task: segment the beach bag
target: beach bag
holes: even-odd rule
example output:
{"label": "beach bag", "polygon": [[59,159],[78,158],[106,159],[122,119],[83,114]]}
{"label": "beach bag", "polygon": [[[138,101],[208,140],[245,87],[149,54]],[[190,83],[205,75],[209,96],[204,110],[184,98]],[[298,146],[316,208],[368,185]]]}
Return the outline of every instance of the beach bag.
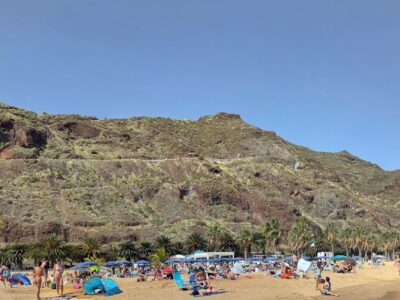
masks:
{"label": "beach bag", "polygon": [[56,284],[55,283],[51,283],[51,289],[56,289]]}

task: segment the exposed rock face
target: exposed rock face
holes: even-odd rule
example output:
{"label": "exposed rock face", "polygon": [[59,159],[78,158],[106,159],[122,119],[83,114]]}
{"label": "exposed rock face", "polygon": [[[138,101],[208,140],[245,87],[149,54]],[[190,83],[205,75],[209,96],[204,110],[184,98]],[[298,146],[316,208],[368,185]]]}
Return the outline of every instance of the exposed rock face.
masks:
{"label": "exposed rock face", "polygon": [[33,147],[40,148],[46,145],[47,139],[47,134],[44,132],[31,128],[26,129],[24,128],[18,128],[15,133],[15,135],[13,141],[14,144],[22,147],[31,148]]}
{"label": "exposed rock face", "polygon": [[86,236],[95,236],[105,243],[129,238],[136,240],[148,239],[161,233],[182,237],[193,231],[202,232],[208,223],[216,221],[231,231],[257,226],[270,217],[280,218],[287,231],[296,217],[304,216],[310,219],[316,232],[320,232],[329,221],[355,226],[362,225],[372,232],[387,228],[400,229],[400,209],[398,196],[400,189],[400,172],[386,172],[375,165],[361,160],[347,152],[333,153],[320,153],[289,143],[272,132],[261,130],[243,122],[239,116],[225,113],[204,117],[196,121],[184,121],[159,118],[132,118],[124,120],[97,120],[92,117],[39,115],[0,104],[0,216],[7,224],[0,237],[3,242],[23,242],[40,239],[52,232],[69,241],[77,241]]}

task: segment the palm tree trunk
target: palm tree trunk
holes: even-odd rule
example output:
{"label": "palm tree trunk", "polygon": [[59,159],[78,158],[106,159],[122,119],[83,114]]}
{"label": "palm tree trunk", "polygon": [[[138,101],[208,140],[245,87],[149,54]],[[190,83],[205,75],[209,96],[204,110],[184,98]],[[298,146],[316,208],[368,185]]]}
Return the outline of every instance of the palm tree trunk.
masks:
{"label": "palm tree trunk", "polygon": [[361,260],[362,256],[362,252],[361,247],[358,247],[358,254],[360,255],[358,255],[360,258]]}
{"label": "palm tree trunk", "polygon": [[350,248],[346,247],[346,256],[349,256],[349,249]]}
{"label": "palm tree trunk", "polygon": [[247,259],[248,254],[247,251],[248,251],[246,247],[244,249],[244,255],[245,257],[243,258]]}
{"label": "palm tree trunk", "polygon": [[332,241],[331,247],[331,251],[333,255],[335,255],[334,250],[334,244]]}

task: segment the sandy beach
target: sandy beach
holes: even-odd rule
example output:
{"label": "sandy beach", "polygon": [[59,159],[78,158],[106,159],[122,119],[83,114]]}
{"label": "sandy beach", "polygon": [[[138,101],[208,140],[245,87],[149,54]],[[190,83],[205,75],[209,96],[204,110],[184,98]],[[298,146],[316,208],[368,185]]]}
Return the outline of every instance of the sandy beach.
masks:
{"label": "sandy beach", "polygon": [[[262,273],[254,273],[251,278],[241,278],[235,281],[221,280],[213,280],[213,289],[219,293],[210,297],[223,300],[226,299],[242,300],[275,299],[323,299],[315,289],[315,279],[282,280],[273,278]],[[400,277],[392,262],[378,268],[367,266],[362,269],[357,269],[357,273],[345,274],[339,274],[325,271],[322,276],[330,276],[333,284],[333,290],[340,295],[340,299],[380,299],[389,300],[400,299]],[[134,278],[116,279],[124,293],[115,296],[107,297],[107,299],[119,300],[138,299],[178,299],[192,299],[189,291],[179,291],[174,282],[169,280],[153,282],[137,283]],[[0,292],[0,300],[14,300],[35,299],[34,294],[35,288],[31,286],[23,286],[12,289],[4,289],[1,285]],[[80,299],[106,299],[104,295],[87,296],[72,289],[70,285],[65,288],[65,294],[76,296]],[[41,298],[45,299],[56,295],[55,291],[50,289],[44,289]]]}

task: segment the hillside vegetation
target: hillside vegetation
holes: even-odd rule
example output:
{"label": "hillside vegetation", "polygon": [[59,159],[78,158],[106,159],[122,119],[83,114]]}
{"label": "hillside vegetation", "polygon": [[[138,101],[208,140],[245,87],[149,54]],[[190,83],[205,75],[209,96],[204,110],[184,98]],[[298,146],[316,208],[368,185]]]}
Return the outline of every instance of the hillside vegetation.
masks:
{"label": "hillside vegetation", "polygon": [[373,164],[362,160],[345,151],[338,153],[320,153],[289,143],[272,132],[259,129],[247,124],[237,115],[222,113],[212,116],[206,116],[196,121],[186,121],[161,118],[138,118],[103,120],[75,115],[60,115],[38,114],[0,104],[0,209],[3,228],[1,236],[4,242],[24,242],[42,238],[53,232],[68,241],[76,241],[85,236],[94,236],[105,242],[125,239],[142,240],[163,233],[173,237],[182,237],[193,231],[202,232],[210,223],[217,223],[232,233],[262,224],[271,216],[278,217],[287,231],[297,216],[307,216],[317,232],[331,222],[337,222],[347,226],[361,226],[371,232],[387,229],[400,229],[400,171],[388,172]]}

